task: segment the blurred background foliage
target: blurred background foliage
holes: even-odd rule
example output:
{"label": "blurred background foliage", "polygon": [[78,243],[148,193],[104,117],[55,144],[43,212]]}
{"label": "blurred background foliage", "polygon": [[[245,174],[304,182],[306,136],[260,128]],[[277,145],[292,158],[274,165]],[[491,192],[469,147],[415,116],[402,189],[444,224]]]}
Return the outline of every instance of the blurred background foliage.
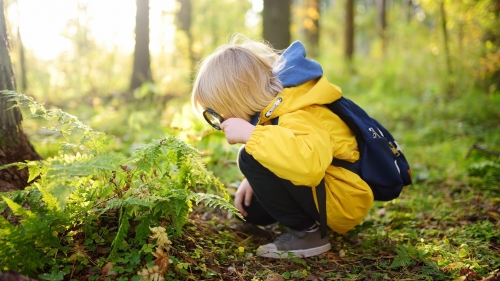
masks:
{"label": "blurred background foliage", "polygon": [[[89,0],[51,1],[35,4],[34,0],[7,0],[5,4],[8,28],[11,35],[11,54],[19,90],[49,107],[60,108],[74,115],[95,129],[115,136],[114,146],[121,151],[131,151],[152,139],[175,134],[204,152],[207,164],[227,185],[238,180],[239,174],[234,164],[237,147],[227,145],[222,134],[214,131],[193,113],[189,105],[190,91],[198,62],[235,33],[241,33],[255,39],[261,39],[267,10],[281,8],[282,17],[290,7],[289,27],[290,41],[301,40],[307,45],[308,55],[321,63],[328,78],[343,89],[344,95],[354,100],[395,133],[413,167],[415,181],[439,181],[464,178],[470,165],[482,159],[496,163],[486,169],[498,169],[498,155],[494,153],[500,150],[500,47],[500,2],[496,0],[412,0],[289,0],[285,1],[237,0],[149,0],[149,44],[151,79],[136,88],[129,88],[134,59],[134,34],[136,5],[135,1],[95,1]],[[45,158],[55,154],[53,135],[28,120],[23,125],[37,151]],[[278,46],[281,35],[275,33],[275,37],[263,38]],[[473,149],[475,143],[484,150]],[[37,10],[36,16],[28,9]]]}

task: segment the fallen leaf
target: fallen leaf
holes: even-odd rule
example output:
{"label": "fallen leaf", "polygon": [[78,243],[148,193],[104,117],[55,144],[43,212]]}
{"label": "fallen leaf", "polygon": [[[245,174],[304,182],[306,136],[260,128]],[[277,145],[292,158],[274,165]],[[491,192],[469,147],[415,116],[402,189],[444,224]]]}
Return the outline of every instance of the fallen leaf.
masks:
{"label": "fallen leaf", "polygon": [[221,271],[219,267],[215,264],[211,264],[213,265],[207,265],[207,269],[208,268],[213,271],[219,273],[221,273]]}
{"label": "fallen leaf", "polygon": [[488,211],[487,214],[490,217],[496,220],[500,220],[500,214],[496,212],[492,211]]}
{"label": "fallen leaf", "polygon": [[345,255],[345,251],[344,250],[340,250],[338,254],[339,256],[339,257],[343,258]]}
{"label": "fallen leaf", "polygon": [[266,277],[266,281],[284,281],[285,279],[284,277],[276,273],[272,273],[270,274]]}
{"label": "fallen leaf", "polygon": [[157,259],[153,261],[155,262],[154,263],[157,267],[158,265],[159,273],[163,275],[168,271],[169,263],[169,258],[168,253],[164,252],[161,248],[162,247],[157,247],[155,252],[152,253],[152,255]]}
{"label": "fallen leaf", "polygon": [[112,262],[108,262],[108,263],[104,265],[101,269],[101,272],[107,276],[112,275],[116,275],[117,273],[113,271],[110,270],[113,268],[113,264]]}

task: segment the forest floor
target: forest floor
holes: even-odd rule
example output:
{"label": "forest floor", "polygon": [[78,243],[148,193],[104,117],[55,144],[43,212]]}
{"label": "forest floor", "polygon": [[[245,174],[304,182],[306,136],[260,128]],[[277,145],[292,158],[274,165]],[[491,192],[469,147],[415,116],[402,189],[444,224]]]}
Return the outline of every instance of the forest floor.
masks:
{"label": "forest floor", "polygon": [[[204,280],[265,281],[296,280],[381,280],[441,280],[464,281],[477,280],[500,281],[500,198],[496,186],[490,191],[474,191],[464,182],[443,182],[428,184],[416,183],[403,192],[401,197],[390,202],[376,202],[363,223],[345,235],[329,232],[332,249],[316,257],[275,259],[254,256],[258,246],[271,242],[285,230],[282,226],[275,224],[265,227],[252,226],[238,219],[226,210],[198,205],[194,206],[180,235],[169,234],[171,243],[164,251],[154,246],[159,237],[153,237],[137,252],[122,252],[118,257],[108,258],[112,240],[100,235],[85,237],[81,234],[76,236],[68,246],[73,254],[62,267],[69,269],[63,274],[42,274],[30,277],[40,280],[147,280],[162,281]],[[111,229],[117,227],[118,212],[97,221],[100,229]],[[132,239],[136,235],[133,225],[138,223],[131,220],[131,226],[126,235]],[[0,281],[28,279],[8,279],[6,274],[0,274]],[[166,218],[159,224],[167,228],[169,223]]]}
{"label": "forest floor", "polygon": [[256,257],[254,253],[258,246],[271,242],[285,230],[277,224],[266,227],[251,226],[222,210],[197,207],[191,215],[182,237],[174,238],[170,254],[189,264],[187,267],[177,266],[172,269],[172,280],[348,280],[495,280],[500,281],[500,202],[491,198],[476,195],[470,198],[455,188],[441,184],[433,187],[439,193],[446,194],[443,201],[432,208],[424,205],[420,206],[421,210],[414,214],[404,206],[409,198],[403,198],[400,203],[386,204],[377,201],[364,223],[346,235],[339,235],[330,231],[331,250],[317,257],[280,259]]}

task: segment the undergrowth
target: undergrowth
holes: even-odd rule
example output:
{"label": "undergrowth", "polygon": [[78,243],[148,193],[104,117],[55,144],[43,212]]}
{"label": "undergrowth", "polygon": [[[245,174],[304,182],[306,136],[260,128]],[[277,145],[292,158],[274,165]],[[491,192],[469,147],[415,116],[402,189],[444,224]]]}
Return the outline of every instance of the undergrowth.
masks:
{"label": "undergrowth", "polygon": [[13,270],[45,280],[62,280],[83,275],[94,281],[101,275],[101,268],[106,266],[120,274],[122,280],[141,280],[140,269],[153,268],[151,252],[159,253],[166,250],[167,246],[159,243],[159,238],[153,240],[150,235],[160,227],[164,237],[181,235],[193,205],[202,202],[207,206],[236,211],[229,201],[229,196],[218,179],[204,168],[198,151],[175,137],[169,136],[155,140],[137,149],[130,158],[107,149],[111,138],[86,126],[75,117],[60,110],[48,110],[27,96],[13,92],[3,92],[19,106],[27,106],[32,113],[25,118],[42,118],[51,125],[45,129],[59,133],[62,138],[57,155],[43,160],[9,164],[0,168],[4,169],[13,166],[29,169],[29,180],[31,184],[25,190],[2,194],[0,205],[0,262],[3,270]]}

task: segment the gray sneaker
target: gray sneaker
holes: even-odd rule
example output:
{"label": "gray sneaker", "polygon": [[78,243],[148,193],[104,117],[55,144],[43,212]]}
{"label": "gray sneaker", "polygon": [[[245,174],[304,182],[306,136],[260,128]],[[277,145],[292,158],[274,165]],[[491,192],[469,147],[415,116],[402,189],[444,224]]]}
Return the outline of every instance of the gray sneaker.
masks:
{"label": "gray sneaker", "polygon": [[297,231],[290,229],[288,231],[280,236],[272,243],[260,246],[257,250],[256,256],[260,256],[274,258],[283,258],[296,257],[301,258],[319,255],[331,249],[328,236],[321,239],[321,234],[319,230],[313,232]]}

